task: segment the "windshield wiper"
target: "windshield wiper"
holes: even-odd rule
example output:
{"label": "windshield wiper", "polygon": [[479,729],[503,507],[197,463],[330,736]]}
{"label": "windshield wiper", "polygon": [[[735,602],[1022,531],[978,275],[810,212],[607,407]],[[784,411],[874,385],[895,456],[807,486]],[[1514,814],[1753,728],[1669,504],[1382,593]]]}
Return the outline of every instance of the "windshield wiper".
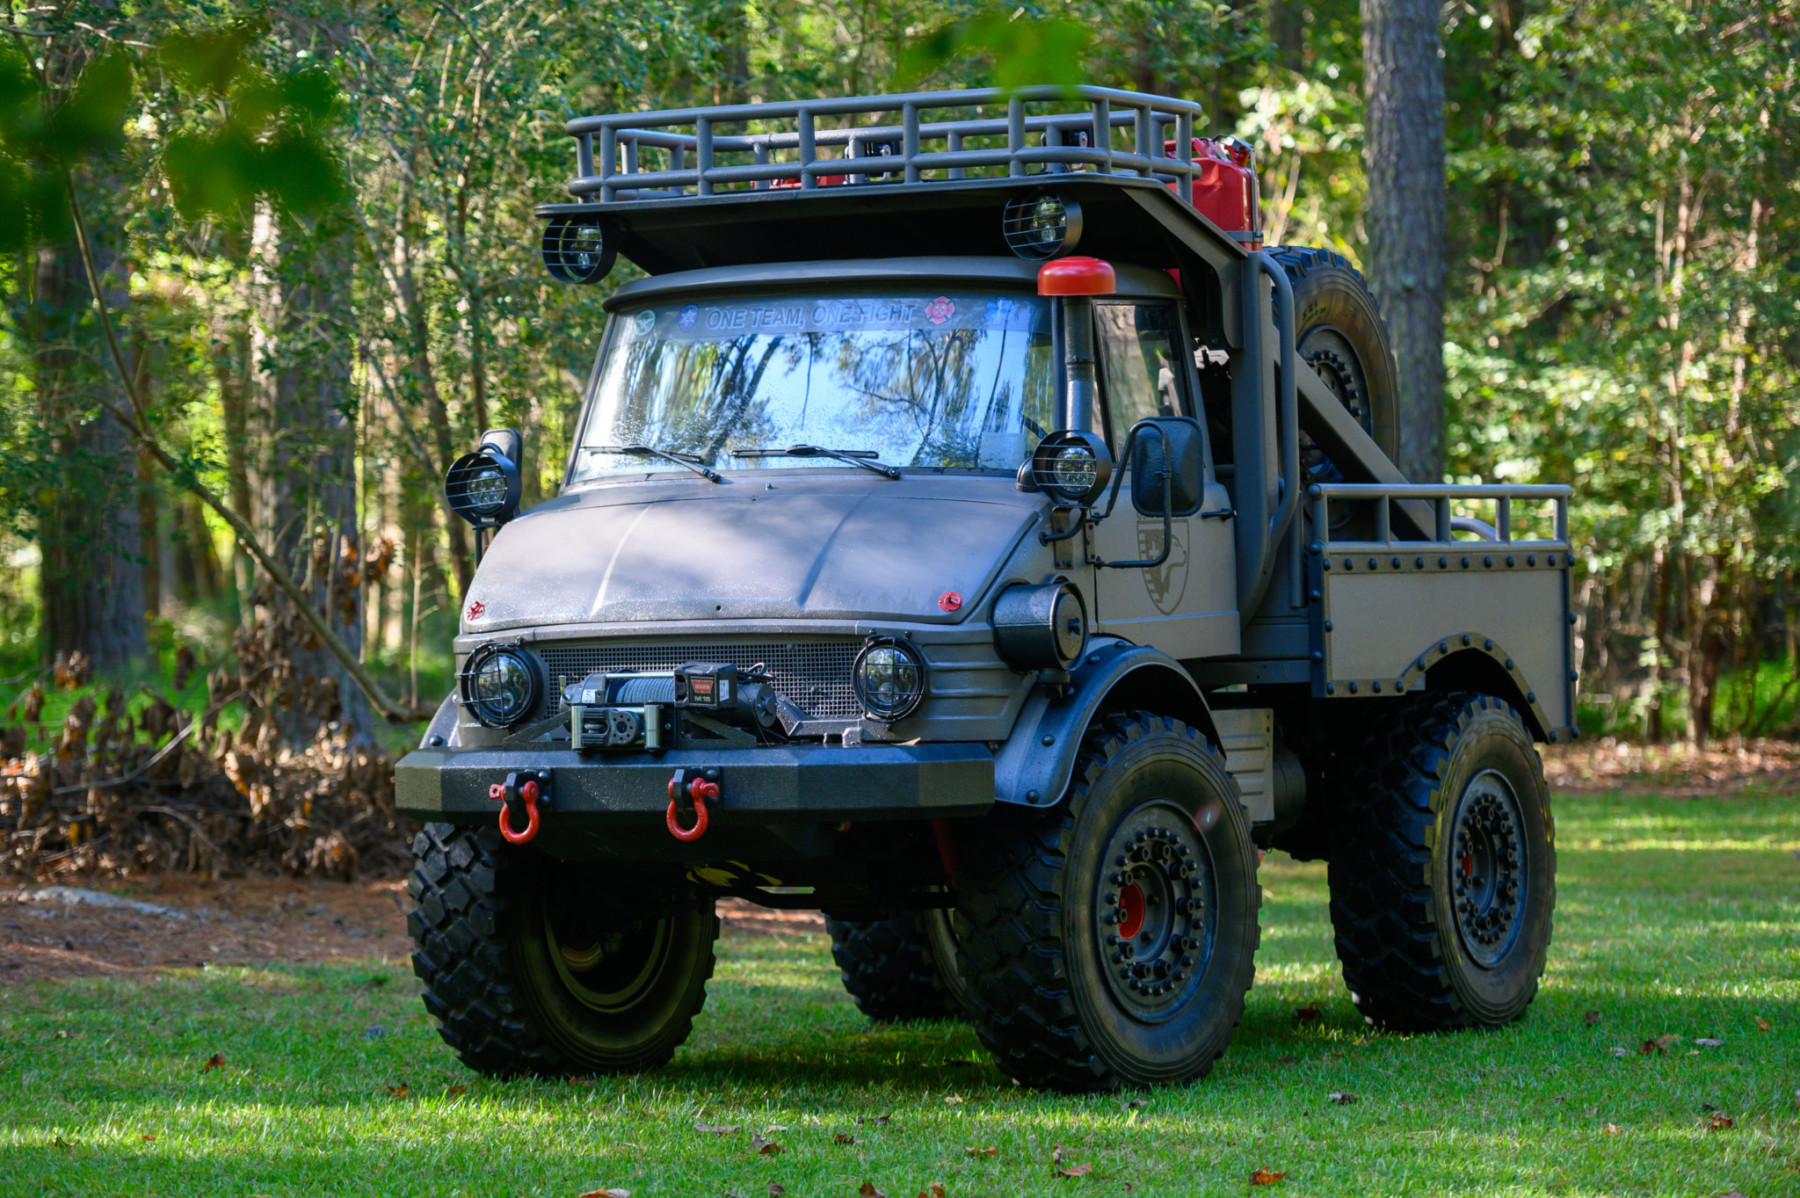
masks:
{"label": "windshield wiper", "polygon": [[728,450],[734,457],[757,458],[782,456],[803,457],[826,457],[861,467],[896,482],[902,478],[900,469],[879,462],[877,451],[831,449],[805,444],[797,444],[782,448],[749,448]]}
{"label": "windshield wiper", "polygon": [[697,455],[674,451],[668,451],[640,444],[617,446],[585,447],[584,453],[611,453],[638,456],[654,456],[678,464],[714,483],[722,483],[721,476],[703,464],[704,459]]}

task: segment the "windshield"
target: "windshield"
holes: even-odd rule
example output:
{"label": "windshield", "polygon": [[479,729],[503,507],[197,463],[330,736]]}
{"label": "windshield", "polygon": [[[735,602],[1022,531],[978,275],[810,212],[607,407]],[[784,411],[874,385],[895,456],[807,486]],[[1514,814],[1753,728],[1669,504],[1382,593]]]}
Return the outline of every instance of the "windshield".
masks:
{"label": "windshield", "polygon": [[570,482],[682,468],[650,456],[607,451],[635,445],[694,456],[698,464],[719,469],[845,467],[844,462],[818,457],[738,457],[734,451],[804,445],[868,455],[893,466],[1014,471],[1053,424],[1053,357],[1048,307],[1038,296],[969,292],[898,292],[856,294],[736,296],[718,301],[678,302],[623,310],[611,322]]}

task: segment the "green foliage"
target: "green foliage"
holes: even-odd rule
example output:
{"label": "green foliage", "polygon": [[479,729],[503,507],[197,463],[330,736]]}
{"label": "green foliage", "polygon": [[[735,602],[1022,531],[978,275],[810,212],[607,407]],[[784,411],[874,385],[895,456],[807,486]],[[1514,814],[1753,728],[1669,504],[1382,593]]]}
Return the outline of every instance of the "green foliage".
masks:
{"label": "green foliage", "polygon": [[1071,20],[1027,18],[1021,9],[994,8],[944,25],[912,43],[902,55],[896,70],[896,85],[908,89],[959,58],[984,58],[995,86],[1011,90],[1037,85],[1069,87],[1088,81],[1083,57],[1093,39],[1090,29]]}
{"label": "green foliage", "polygon": [[132,65],[118,52],[107,53],[88,65],[73,87],[58,97],[45,89],[32,63],[16,45],[0,43],[0,211],[16,215],[0,223],[0,252],[67,237],[70,227],[66,190],[67,172],[89,158],[114,152],[122,140],[122,125],[133,98]]}

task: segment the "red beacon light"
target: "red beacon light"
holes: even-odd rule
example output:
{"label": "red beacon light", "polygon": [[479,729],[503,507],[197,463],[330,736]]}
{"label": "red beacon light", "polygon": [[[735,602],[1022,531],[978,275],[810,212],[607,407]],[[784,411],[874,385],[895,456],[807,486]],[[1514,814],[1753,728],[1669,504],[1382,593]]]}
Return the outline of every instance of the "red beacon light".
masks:
{"label": "red beacon light", "polygon": [[1043,265],[1038,272],[1038,295],[1043,296],[1089,296],[1114,294],[1117,289],[1116,274],[1110,263],[1097,258],[1076,256],[1051,260]]}

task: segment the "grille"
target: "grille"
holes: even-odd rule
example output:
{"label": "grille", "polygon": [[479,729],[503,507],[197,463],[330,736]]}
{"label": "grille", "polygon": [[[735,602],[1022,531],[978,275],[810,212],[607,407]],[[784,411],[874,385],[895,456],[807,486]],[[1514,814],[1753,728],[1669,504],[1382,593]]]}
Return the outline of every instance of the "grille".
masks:
{"label": "grille", "polygon": [[561,675],[573,683],[593,673],[669,670],[691,661],[727,663],[745,670],[762,662],[777,692],[815,720],[854,720],[862,714],[852,687],[852,666],[862,643],[858,640],[653,644],[626,642],[592,644],[535,646],[550,681],[546,717],[562,711],[562,698],[555,681]]}

